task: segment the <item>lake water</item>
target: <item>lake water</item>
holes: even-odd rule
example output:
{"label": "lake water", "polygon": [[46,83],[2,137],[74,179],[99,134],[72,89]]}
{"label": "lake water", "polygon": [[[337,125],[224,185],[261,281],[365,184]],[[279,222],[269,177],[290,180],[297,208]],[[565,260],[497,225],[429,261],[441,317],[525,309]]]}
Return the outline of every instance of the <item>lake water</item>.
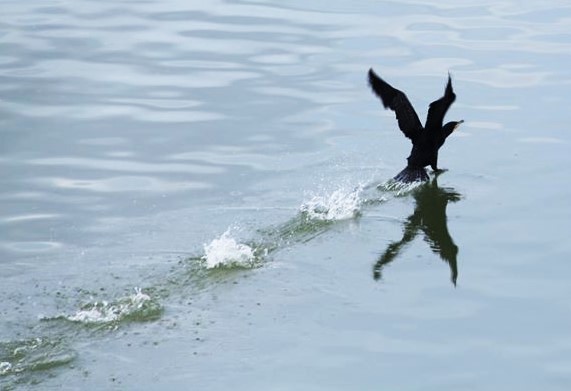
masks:
{"label": "lake water", "polygon": [[[568,1],[451,0],[371,1],[155,1],[3,1],[0,9],[0,389],[81,390],[352,390],[568,390],[571,383],[571,189],[567,169],[570,165],[571,7]],[[440,151],[439,165],[450,170],[420,188],[393,190],[384,183],[403,168],[411,146],[399,131],[392,112],[384,111],[365,83],[369,67],[408,95],[423,120],[428,103],[442,95],[449,70],[458,96],[446,119],[466,121]]]}

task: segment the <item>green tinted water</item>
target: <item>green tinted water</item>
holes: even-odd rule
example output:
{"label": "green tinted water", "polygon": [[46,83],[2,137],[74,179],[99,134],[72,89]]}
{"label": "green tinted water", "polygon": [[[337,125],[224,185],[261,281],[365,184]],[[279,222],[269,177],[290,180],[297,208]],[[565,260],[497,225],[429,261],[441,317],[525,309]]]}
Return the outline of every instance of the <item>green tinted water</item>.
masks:
{"label": "green tinted water", "polygon": [[[568,154],[569,8],[565,2],[373,2],[207,2],[72,2],[3,2],[0,26],[0,173],[0,388],[13,389],[350,389],[477,389],[566,390],[571,379],[569,276],[571,193],[565,169],[571,159]],[[393,113],[384,111],[366,85],[366,71],[372,66],[391,83],[406,92],[423,119],[428,104],[441,95],[450,70],[458,97],[447,118],[467,121],[444,145],[438,163],[450,170],[431,183],[415,189],[390,189],[384,183],[403,168],[410,145],[398,130]]]}

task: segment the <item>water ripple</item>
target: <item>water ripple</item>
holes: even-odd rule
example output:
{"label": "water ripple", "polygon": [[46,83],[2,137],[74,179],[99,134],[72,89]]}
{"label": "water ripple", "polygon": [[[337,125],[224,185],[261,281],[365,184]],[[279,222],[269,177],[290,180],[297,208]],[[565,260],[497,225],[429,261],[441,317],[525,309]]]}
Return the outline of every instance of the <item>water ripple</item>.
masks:
{"label": "water ripple", "polygon": [[[134,335],[154,341],[172,319],[183,324],[201,310],[183,308],[194,295],[161,296],[160,290],[195,292],[196,268],[181,273],[177,265],[166,278],[161,269],[174,246],[182,255],[202,250],[200,244],[238,218],[261,228],[292,212],[295,217],[260,234],[260,241],[242,243],[228,233],[217,237],[204,247],[206,265],[243,264],[256,267],[255,276],[229,287],[250,294],[234,296],[233,316],[246,299],[263,297],[282,306],[295,290],[306,292],[285,315],[300,314],[309,345],[322,358],[324,350],[343,349],[334,360],[359,363],[364,354],[384,352],[392,369],[432,354],[450,369],[449,352],[508,353],[509,365],[493,359],[485,374],[516,368],[544,380],[546,372],[532,360],[542,355],[549,371],[563,375],[566,346],[555,353],[551,342],[527,344],[529,363],[511,351],[519,340],[505,342],[506,331],[491,326],[498,317],[512,331],[521,332],[527,340],[541,320],[553,328],[543,335],[564,339],[568,309],[564,283],[536,292],[528,287],[545,278],[545,270],[561,268],[564,250],[565,221],[559,216],[568,198],[563,188],[552,193],[534,175],[565,166],[563,157],[551,166],[545,164],[568,145],[566,107],[571,74],[566,66],[571,49],[569,0],[532,1],[498,0],[311,1],[227,0],[194,1],[124,0],[2,1],[0,72],[0,262],[8,274],[0,275],[0,287],[14,288],[0,304],[0,319],[35,319],[48,300],[67,310],[56,322],[40,322],[55,338],[28,338],[36,326],[17,322],[14,341],[0,341],[0,382],[45,369],[67,370],[77,353],[58,339],[65,334],[91,372],[105,373],[106,361],[83,359],[84,346],[122,338],[129,332],[108,338],[82,334],[88,324],[103,324],[106,330],[120,324],[159,319],[158,324],[138,328]],[[439,93],[450,70],[460,98],[452,109],[466,119],[469,132],[461,131],[442,159],[467,171],[452,170],[445,178],[466,187],[467,203],[454,217],[467,269],[466,285],[448,296],[422,277],[412,277],[408,287],[362,283],[362,259],[377,256],[372,242],[385,241],[391,226],[376,226],[367,211],[383,203],[376,189],[338,188],[342,177],[383,176],[404,153],[390,112],[378,136],[378,104],[367,90],[365,76],[370,65],[411,94],[415,103]],[[554,213],[530,224],[535,250],[559,249],[546,268],[508,268],[515,254],[531,259],[518,242],[482,244],[482,236],[522,230],[528,213]],[[295,329],[276,325],[274,314],[247,320],[258,327],[265,317],[272,343],[262,349],[247,339],[253,368],[276,351],[281,335],[289,342]],[[162,271],[148,271],[159,287],[125,296],[108,293],[115,285],[140,286],[140,276],[120,268],[147,262]],[[279,261],[288,265],[275,280],[261,281],[267,254],[292,242],[301,245],[279,254]],[[232,348],[192,363],[187,366],[201,375],[230,361]],[[356,227],[349,239],[341,225],[336,240],[306,243],[343,218]],[[71,286],[95,285],[104,301],[85,296],[84,307],[68,306],[79,293]],[[108,382],[70,374],[68,388],[106,388]],[[462,376],[461,371],[442,371],[419,364],[421,378]],[[404,196],[378,213],[393,216],[411,205]],[[223,329],[246,335],[234,317],[219,316]],[[224,303],[224,284],[204,311],[216,313]],[[488,224],[513,203],[517,220]],[[489,172],[506,181],[487,199]],[[488,228],[474,230],[458,213],[472,214]],[[508,272],[539,277],[509,286]],[[119,365],[117,373],[151,374],[157,367],[130,370]],[[477,279],[477,274],[497,260],[490,275],[497,279]],[[543,208],[532,208],[522,203],[531,193]],[[484,382],[491,378],[470,367],[463,370]],[[317,325],[327,324],[330,335],[320,341]],[[234,348],[237,338],[226,337],[215,343]],[[368,374],[355,377],[366,389],[373,381]],[[172,329],[178,345],[190,331]],[[355,313],[369,330],[354,331]],[[143,249],[156,259],[132,260]],[[314,192],[319,180],[334,191]],[[125,345],[120,343],[109,354],[124,355]],[[541,310],[531,323],[526,315],[530,309]],[[312,194],[296,213],[304,191]],[[477,150],[487,150],[479,159],[467,158]],[[124,376],[123,389],[138,389]],[[542,221],[556,229],[535,230]],[[54,372],[36,378],[50,383]],[[417,329],[418,321],[428,321],[426,329]],[[199,289],[213,282],[205,276]],[[321,303],[321,294],[336,293]],[[511,204],[496,198],[510,195]],[[289,351],[281,362],[292,363]],[[438,352],[447,337],[453,341]],[[354,304],[363,308],[343,313]],[[371,356],[366,364],[380,362]]]}
{"label": "water ripple", "polygon": [[136,176],[119,176],[95,180],[63,178],[42,178],[37,180],[38,183],[44,183],[59,189],[84,190],[106,193],[115,192],[138,192],[142,191],[149,192],[158,192],[162,194],[187,190],[207,189],[212,187],[212,185],[204,182],[190,181],[178,182],[160,180],[154,177]]}
{"label": "water ripple", "polygon": [[184,173],[207,174],[218,174],[224,172],[224,168],[192,164],[154,163],[132,161],[128,160],[114,160],[74,157],[56,157],[52,158],[29,159],[24,163],[28,164],[42,166],[54,166],[71,167],[87,169],[93,169],[115,171],[141,173]]}

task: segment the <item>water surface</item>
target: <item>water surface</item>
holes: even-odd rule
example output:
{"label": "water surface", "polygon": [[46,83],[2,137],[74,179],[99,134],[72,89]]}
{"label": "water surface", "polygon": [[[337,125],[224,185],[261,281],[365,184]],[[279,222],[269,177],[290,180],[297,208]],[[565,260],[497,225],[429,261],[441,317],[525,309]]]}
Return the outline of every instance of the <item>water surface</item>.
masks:
{"label": "water surface", "polygon": [[[0,363],[0,386],[7,389],[270,389],[274,390],[389,389],[414,390],[471,389],[566,390],[571,380],[571,309],[569,302],[571,192],[565,167],[569,166],[569,103],[571,36],[571,8],[565,1],[428,1],[385,2],[297,1],[100,1],[2,1],[0,28]],[[403,168],[410,145],[398,130],[393,113],[384,111],[365,83],[370,66],[391,83],[406,92],[423,119],[429,102],[441,96],[449,70],[458,98],[446,118],[466,121],[442,149],[438,163],[449,170],[424,187],[398,191],[381,185]]]}

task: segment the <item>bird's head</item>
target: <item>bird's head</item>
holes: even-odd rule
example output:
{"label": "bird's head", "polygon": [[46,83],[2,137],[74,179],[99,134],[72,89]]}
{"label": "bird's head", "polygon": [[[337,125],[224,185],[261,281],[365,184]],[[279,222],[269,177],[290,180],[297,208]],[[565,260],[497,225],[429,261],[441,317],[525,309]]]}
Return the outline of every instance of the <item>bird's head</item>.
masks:
{"label": "bird's head", "polygon": [[463,120],[459,120],[461,121],[451,121],[447,123],[443,126],[443,131],[445,138],[447,137],[455,130],[465,121]]}

